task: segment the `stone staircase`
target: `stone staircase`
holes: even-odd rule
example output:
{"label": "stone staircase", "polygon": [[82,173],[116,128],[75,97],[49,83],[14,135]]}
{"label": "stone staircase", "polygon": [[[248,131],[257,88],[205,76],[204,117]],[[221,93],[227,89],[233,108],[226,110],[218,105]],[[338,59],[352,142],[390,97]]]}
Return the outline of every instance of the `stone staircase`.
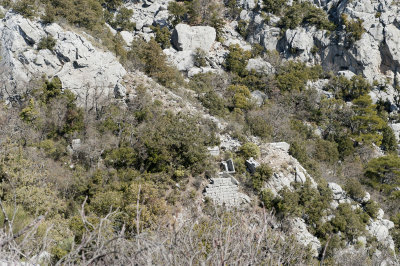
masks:
{"label": "stone staircase", "polygon": [[239,182],[233,177],[225,173],[218,178],[211,178],[210,183],[205,187],[204,197],[210,198],[215,204],[220,205],[224,205],[228,207],[236,207],[246,203],[250,203],[250,198],[246,195],[240,192],[239,191]]}

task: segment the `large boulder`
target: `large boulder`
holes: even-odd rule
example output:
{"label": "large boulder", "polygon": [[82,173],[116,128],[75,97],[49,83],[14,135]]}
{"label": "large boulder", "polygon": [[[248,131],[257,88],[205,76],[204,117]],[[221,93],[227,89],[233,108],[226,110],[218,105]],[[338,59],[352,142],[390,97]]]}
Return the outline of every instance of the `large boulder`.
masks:
{"label": "large boulder", "polygon": [[246,69],[247,70],[249,71],[254,70],[258,73],[264,74],[267,75],[275,73],[275,68],[268,62],[261,58],[251,58],[253,59],[249,59]]}
{"label": "large boulder", "polygon": [[[31,21],[19,15],[9,12],[0,24],[0,66],[3,70],[0,74],[0,78],[8,83],[8,88],[0,87],[0,98],[10,99],[23,94],[29,89],[29,84],[32,79],[45,75],[49,80],[56,75],[61,81],[64,89],[69,89],[78,96],[77,100],[80,105],[85,105],[89,108],[96,103],[114,96],[114,89],[119,80],[125,75],[126,71],[113,54],[96,47],[85,36],[64,29],[56,24],[45,26],[37,22]],[[53,50],[43,49],[38,51],[37,46],[41,39],[50,36],[56,41]]]}
{"label": "large boulder", "polygon": [[180,51],[193,50],[199,48],[205,51],[209,51],[215,41],[216,37],[216,32],[213,27],[205,26],[194,26],[192,27],[186,24],[177,24],[172,34],[172,42],[175,48]]}

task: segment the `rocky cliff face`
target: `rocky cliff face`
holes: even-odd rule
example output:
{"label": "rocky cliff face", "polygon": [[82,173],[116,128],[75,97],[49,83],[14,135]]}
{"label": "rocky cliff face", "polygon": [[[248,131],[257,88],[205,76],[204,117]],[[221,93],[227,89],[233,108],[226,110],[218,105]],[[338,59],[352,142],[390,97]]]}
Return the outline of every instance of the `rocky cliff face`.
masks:
{"label": "rocky cliff face", "polygon": [[337,70],[349,70],[357,74],[362,74],[370,81],[376,80],[382,82],[387,78],[394,79],[397,75],[399,63],[399,44],[398,39],[399,33],[398,22],[399,6],[393,1],[387,1],[370,0],[366,1],[315,1],[316,5],[327,11],[338,24],[342,20],[341,16],[347,15],[349,19],[355,20],[362,19],[362,27],[365,32],[353,45],[347,41],[344,26],[336,32],[329,32],[325,30],[318,30],[314,27],[301,27],[287,30],[282,37],[280,30],[275,25],[281,19],[277,17],[271,18],[269,22],[265,22],[261,15],[249,8],[241,14],[242,18],[249,21],[254,29],[248,37],[248,42],[261,44],[268,50],[278,50],[288,59],[300,60],[312,64],[320,63],[326,68]]}
{"label": "rocky cliff face", "polygon": [[[1,67],[2,69],[1,78],[10,82],[7,87],[4,82],[0,90],[1,99],[13,100],[26,93],[33,78],[40,78],[43,74],[49,79],[55,76],[59,77],[64,88],[73,91],[78,97],[78,102],[90,108],[97,102],[114,97],[114,89],[119,80],[127,73],[112,53],[95,46],[88,40],[92,37],[64,29],[57,24],[45,25],[26,19],[19,15],[9,12],[0,24]],[[39,42],[44,39],[51,37],[55,42],[54,49],[38,49]]]}

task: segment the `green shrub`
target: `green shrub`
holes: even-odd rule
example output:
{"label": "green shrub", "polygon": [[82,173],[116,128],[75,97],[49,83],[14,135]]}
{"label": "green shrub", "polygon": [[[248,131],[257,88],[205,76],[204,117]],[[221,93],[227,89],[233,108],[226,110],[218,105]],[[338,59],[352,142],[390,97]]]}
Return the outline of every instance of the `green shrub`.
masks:
{"label": "green shrub", "polygon": [[231,102],[232,100],[231,108],[237,111],[241,112],[241,110],[246,110],[250,108],[251,103],[249,99],[251,95],[249,90],[246,86],[242,85],[230,85],[227,90],[232,96]]}
{"label": "green shrub", "polygon": [[263,8],[265,12],[271,13],[279,15],[281,12],[282,8],[286,7],[286,1],[284,0],[263,0],[264,7]]}
{"label": "green shrub", "polygon": [[364,216],[362,210],[360,209],[353,210],[350,204],[344,203],[346,204],[339,204],[339,205],[335,212],[335,217],[331,221],[335,233],[339,232],[339,231],[345,234],[346,238],[350,240],[350,241],[355,240],[359,236],[365,232],[365,226],[368,221],[368,218]]}
{"label": "green shrub", "polygon": [[263,138],[267,138],[271,136],[272,130],[271,126],[268,123],[263,112],[249,112],[247,116],[246,117],[247,124],[248,124],[253,135],[255,135]]}
{"label": "green shrub", "polygon": [[345,191],[354,199],[356,200],[360,200],[364,198],[366,194],[361,184],[357,179],[353,178],[348,178],[344,187]]}
{"label": "green shrub", "polygon": [[320,8],[316,7],[312,4],[308,2],[304,2],[300,3],[294,3],[291,7],[287,8],[283,17],[280,21],[279,25],[283,30],[290,29],[294,29],[301,25],[305,25],[316,26],[317,29],[334,30],[336,26],[335,24],[329,21],[328,16],[324,10]]}
{"label": "green shrub", "polygon": [[246,68],[248,60],[251,58],[251,52],[249,51],[245,51],[237,44],[233,45],[230,45],[229,49],[229,53],[226,58],[225,61],[225,66],[227,70],[237,74],[240,76],[243,76],[247,74]]}
{"label": "green shrub", "polygon": [[383,127],[382,132],[382,146],[385,151],[393,152],[397,150],[398,146],[397,140],[393,130],[392,128],[386,125],[386,126]]}
{"label": "green shrub", "polygon": [[375,201],[369,200],[367,204],[365,204],[364,208],[365,210],[371,218],[376,219],[379,210],[379,206]]}
{"label": "green shrub", "polygon": [[199,48],[197,48],[194,53],[193,57],[194,61],[194,65],[198,67],[204,67],[208,64],[207,63],[206,57],[207,55],[205,51]]}
{"label": "green shrub", "polygon": [[120,7],[123,3],[123,0],[99,0],[100,3],[106,8],[110,10],[115,10]]}
{"label": "green shrub", "polygon": [[181,73],[175,68],[169,65],[168,65],[166,57],[158,43],[153,39],[152,39],[147,43],[142,40],[136,40],[132,42],[131,49],[128,53],[127,58],[127,68],[140,69],[150,76],[154,78],[161,84],[169,88],[177,88],[175,87],[185,84]]}
{"label": "green shrub", "polygon": [[347,33],[347,37],[350,43],[353,43],[361,39],[362,36],[365,32],[365,30],[362,24],[363,24],[363,20],[359,18],[356,20],[350,20],[346,14],[342,14],[341,16],[342,24],[344,25],[346,33]]}
{"label": "green shrub", "polygon": [[53,51],[54,48],[56,44],[56,40],[50,35],[46,37],[43,37],[38,44],[37,47],[38,50],[47,49],[51,51]]}
{"label": "green shrub", "polygon": [[221,97],[216,93],[214,91],[210,91],[199,97],[199,99],[205,108],[207,108],[209,112],[211,115],[215,115],[223,117],[228,113],[228,111],[226,107],[226,103],[225,99]]}
{"label": "green shrub", "polygon": [[261,191],[264,185],[264,183],[270,179],[273,173],[273,171],[269,165],[264,163],[257,167],[255,173],[251,176],[253,189],[254,189],[257,191]]}
{"label": "green shrub", "polygon": [[151,28],[155,33],[156,36],[155,39],[156,42],[159,43],[162,49],[166,49],[170,47],[171,45],[170,41],[171,37],[171,34],[168,28],[169,27],[161,27],[158,25],[156,26],[151,26]]}
{"label": "green shrub", "polygon": [[36,15],[37,7],[35,0],[18,0],[17,2],[16,0],[12,6],[12,9],[16,12],[20,14],[26,18],[32,18]]}
{"label": "green shrub", "polygon": [[239,151],[238,151],[241,156],[246,159],[251,158],[249,157],[258,158],[260,155],[260,151],[259,147],[255,144],[250,142],[248,142],[244,144],[239,148]]}
{"label": "green shrub", "polygon": [[263,189],[260,193],[260,197],[259,197],[263,207],[264,207],[268,210],[273,208],[272,207],[274,206],[274,198],[275,198],[273,193],[268,189]]}
{"label": "green shrub", "polygon": [[53,160],[58,160],[64,156],[68,155],[67,154],[66,145],[60,142],[56,142],[50,139],[47,139],[39,143],[39,148],[43,149],[48,157],[55,159]]}
{"label": "green shrub", "polygon": [[332,164],[336,163],[339,159],[339,153],[337,147],[338,146],[336,143],[321,139],[317,139],[315,146],[314,158],[317,160],[325,162]]}
{"label": "green shrub", "polygon": [[376,106],[372,104],[372,100],[369,95],[365,95],[353,100],[353,106],[352,108],[355,114],[352,118],[353,124],[353,132],[355,140],[360,143],[369,144],[373,143],[380,147],[383,137],[381,133],[386,126],[386,122],[382,118],[377,115]]}
{"label": "green shrub", "polygon": [[185,5],[184,4],[184,3],[172,1],[168,3],[168,10],[171,15],[172,23],[174,26],[180,23],[181,23],[184,18],[185,13],[186,15],[187,10]]}
{"label": "green shrub", "polygon": [[238,25],[236,29],[241,36],[245,39],[247,38],[248,32],[248,25],[247,21],[243,20],[239,20],[238,23]]}
{"label": "green shrub", "polygon": [[48,3],[45,7],[45,12],[41,17],[42,22],[45,24],[50,24],[54,22],[55,22],[56,16],[56,8],[49,4]]}
{"label": "green shrub", "polygon": [[119,31],[130,31],[134,30],[135,26],[135,23],[130,21],[130,18],[131,20],[133,14],[133,10],[122,7],[122,8],[118,10],[117,15],[116,15],[114,20],[108,21],[111,26]]}
{"label": "green shrub", "polygon": [[319,78],[322,74],[322,67],[320,66],[307,67],[305,63],[299,62],[290,61],[287,63],[278,70],[276,77],[277,84],[279,88],[283,91],[301,91],[305,89],[306,84],[308,80],[315,80]]}
{"label": "green shrub", "polygon": [[138,157],[136,152],[133,148],[125,146],[114,149],[113,149],[107,152],[106,151],[105,160],[106,165],[111,166],[112,166],[117,169],[121,168],[125,168],[134,167],[137,163],[137,157]]}
{"label": "green shrub", "polygon": [[391,154],[381,157],[372,159],[368,163],[365,168],[365,176],[370,179],[369,185],[370,184],[379,188],[381,184],[385,184],[400,185],[400,158],[396,155]]}
{"label": "green shrub", "polygon": [[326,89],[332,91],[335,95],[336,98],[340,98],[346,101],[351,101],[359,97],[369,93],[372,88],[369,82],[360,75],[354,75],[350,80],[343,76],[337,76],[330,80],[329,84],[327,85]]}

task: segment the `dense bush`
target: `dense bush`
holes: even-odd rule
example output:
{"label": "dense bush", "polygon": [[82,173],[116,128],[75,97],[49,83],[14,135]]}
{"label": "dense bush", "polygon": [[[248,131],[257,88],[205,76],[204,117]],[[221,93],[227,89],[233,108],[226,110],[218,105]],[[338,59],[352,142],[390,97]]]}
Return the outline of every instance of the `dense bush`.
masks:
{"label": "dense bush", "polygon": [[[268,181],[271,177],[273,173],[273,171],[269,165],[264,163],[257,167],[255,172],[251,177],[252,186],[254,190],[258,191],[262,191],[262,190],[264,186],[264,182]],[[267,192],[265,192],[260,195],[263,200],[264,204],[266,204],[268,194],[264,194]]]}
{"label": "dense bush", "polygon": [[375,158],[368,162],[365,169],[365,175],[369,180],[366,182],[377,188],[382,187],[383,184],[396,185],[400,185],[400,158],[396,155],[388,155],[383,157]]}
{"label": "dense bush", "polygon": [[357,179],[353,178],[349,178],[346,182],[345,186],[344,187],[345,190],[350,196],[351,197],[356,200],[360,200],[364,198],[366,193],[365,192],[361,184]]}
{"label": "dense bush", "polygon": [[380,147],[383,137],[381,131],[386,127],[386,123],[378,114],[376,110],[376,106],[372,104],[372,100],[369,95],[365,95],[353,100],[353,109],[355,114],[352,118],[353,124],[353,132],[355,139],[360,143],[369,144],[373,143]]}
{"label": "dense bush", "polygon": [[159,25],[157,26],[151,26],[151,29],[155,32],[156,38],[155,36],[155,41],[160,44],[160,45],[162,49],[166,49],[170,47],[171,45],[170,41],[171,37],[171,34],[168,28],[169,27],[160,27]]}
{"label": "dense bush", "polygon": [[340,98],[346,101],[351,101],[359,97],[369,93],[372,87],[363,77],[359,75],[354,75],[350,80],[343,76],[336,76],[331,79],[329,83],[326,87],[326,89],[332,91],[335,95],[336,98]]}
{"label": "dense bush", "polygon": [[31,18],[35,16],[36,15],[37,7],[35,0],[18,0],[20,1],[15,1],[13,5],[12,6],[13,10],[27,18]]}
{"label": "dense bush", "polygon": [[356,41],[360,40],[365,30],[362,24],[363,24],[363,20],[361,19],[353,20],[349,19],[347,15],[342,13],[341,17],[342,23],[347,34],[348,42],[353,43]]}
{"label": "dense bush", "polygon": [[251,95],[249,90],[246,86],[242,85],[232,85],[228,87],[228,93],[230,94],[231,98],[231,106],[230,104],[231,109],[235,110],[236,111],[241,112],[241,110],[246,110],[250,108],[251,107],[250,96]]}
{"label": "dense bush", "polygon": [[278,15],[280,14],[282,10],[285,6],[286,2],[285,0],[263,0],[264,8],[263,6],[264,11]]}
{"label": "dense bush", "polygon": [[169,65],[168,65],[166,57],[158,43],[152,38],[148,43],[142,40],[136,40],[131,44],[131,49],[128,53],[127,58],[127,68],[133,68],[140,69],[144,71],[150,76],[154,78],[161,84],[169,88],[175,88],[178,86],[183,84],[183,78],[181,73],[175,68]]}
{"label": "dense bush", "polygon": [[130,18],[131,20],[133,14],[133,10],[122,7],[123,8],[119,9],[114,19],[114,15],[110,14],[110,19],[109,17],[108,23],[115,29],[119,31],[130,31],[134,30],[135,27],[135,23],[130,21]]}
{"label": "dense bush", "polygon": [[258,158],[256,157],[260,156],[260,151],[259,147],[255,144],[250,142],[247,142],[240,147],[238,152],[243,158],[247,159],[251,157]]}
{"label": "dense bush", "polygon": [[194,61],[194,65],[198,67],[205,67],[207,65],[207,61],[206,59],[207,53],[203,50],[199,48],[197,48],[194,53],[193,57]]}
{"label": "dense bush", "polygon": [[288,8],[287,9],[282,19],[280,20],[279,25],[283,30],[290,29],[294,29],[301,25],[313,25],[317,27],[317,29],[334,30],[336,26],[334,23],[330,22],[327,15],[324,10],[319,8],[308,2],[303,2],[301,3],[297,3]]}
{"label": "dense bush", "polygon": [[37,49],[39,50],[43,49],[47,49],[51,51],[53,51],[54,48],[56,44],[56,41],[51,35],[43,38],[42,38],[38,44]]}
{"label": "dense bush", "polygon": [[315,80],[319,78],[322,74],[322,67],[320,66],[307,67],[305,63],[290,61],[282,66],[278,71],[276,78],[279,89],[283,91],[300,91],[304,89],[308,80]]}
{"label": "dense bush", "polygon": [[247,74],[246,68],[248,60],[251,58],[251,52],[249,51],[245,51],[237,44],[235,45],[231,45],[229,48],[229,53],[226,58],[225,61],[225,66],[227,70],[237,74],[240,76],[243,76]]}

